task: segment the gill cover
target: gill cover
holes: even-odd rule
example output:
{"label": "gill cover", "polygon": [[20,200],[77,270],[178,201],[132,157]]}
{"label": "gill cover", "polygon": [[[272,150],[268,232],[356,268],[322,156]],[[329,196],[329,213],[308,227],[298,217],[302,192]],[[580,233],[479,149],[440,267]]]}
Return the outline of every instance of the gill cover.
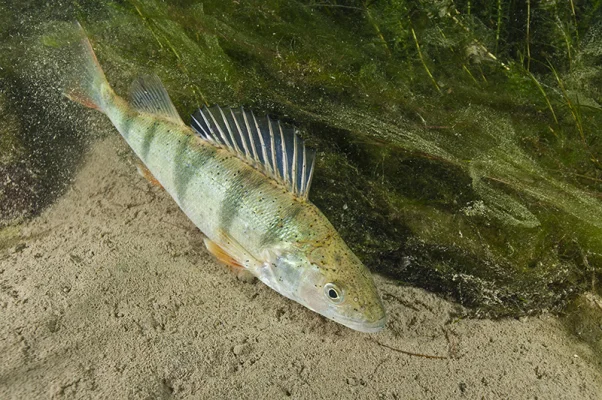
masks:
{"label": "gill cover", "polygon": [[[326,317],[350,328],[363,332],[371,333],[380,331],[386,323],[385,311],[370,274],[360,261],[350,252],[348,259],[340,259],[340,266],[331,268],[313,263],[299,251],[280,252],[270,251],[266,253],[268,261],[264,263],[257,272],[256,276],[267,285],[285,296]],[[344,246],[344,242],[335,241]],[[347,279],[348,272],[352,279]]]}

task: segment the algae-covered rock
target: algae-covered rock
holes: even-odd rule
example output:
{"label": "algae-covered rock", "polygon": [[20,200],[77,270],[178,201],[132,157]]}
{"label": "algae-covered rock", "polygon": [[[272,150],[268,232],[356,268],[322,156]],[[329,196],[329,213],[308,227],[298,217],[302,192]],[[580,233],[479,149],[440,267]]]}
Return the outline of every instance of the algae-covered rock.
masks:
{"label": "algae-covered rock", "polygon": [[[52,173],[66,183],[92,131],[112,132],[107,119],[69,103],[60,96],[61,86],[70,79],[68,45],[73,39],[73,20],[78,19],[88,32],[107,75],[117,92],[125,96],[130,81],[139,74],[156,73],[161,77],[183,117],[202,104],[240,105],[273,115],[297,126],[309,144],[319,150],[311,197],[371,269],[398,281],[449,295],[482,315],[520,315],[560,309],[581,293],[597,289],[602,270],[602,199],[601,128],[599,35],[602,30],[595,22],[598,6],[589,3],[543,2],[527,6],[523,2],[379,1],[370,2],[256,1],[177,1],[134,0],[123,2],[80,1],[61,6],[26,7],[23,2],[2,10],[28,21],[28,26],[8,23],[1,48],[4,60],[14,66],[7,72],[28,100],[14,107],[23,124],[34,109],[47,124],[32,148],[43,153]],[[28,52],[14,52],[19,47],[27,46]],[[5,34],[10,28],[20,36]],[[59,146],[47,138],[58,137]]]}

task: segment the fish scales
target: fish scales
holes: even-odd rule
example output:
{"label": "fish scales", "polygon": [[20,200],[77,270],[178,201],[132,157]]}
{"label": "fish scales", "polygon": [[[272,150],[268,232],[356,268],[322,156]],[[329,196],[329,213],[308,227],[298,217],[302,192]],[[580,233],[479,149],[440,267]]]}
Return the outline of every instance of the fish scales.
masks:
{"label": "fish scales", "polygon": [[281,294],[328,318],[358,331],[372,333],[382,329],[386,321],[385,311],[369,271],[347,246],[327,219],[307,198],[312,177],[314,157],[292,130],[268,118],[258,118],[244,109],[201,108],[194,114],[191,127],[184,124],[158,77],[141,77],[133,83],[129,102],[116,95],[106,80],[89,42],[82,31],[83,69],[79,82],[65,93],[69,98],[106,114],[142,162],[188,217],[207,236],[206,247],[221,260],[234,267],[246,269],[264,283]]}
{"label": "fish scales", "polygon": [[[217,238],[221,230],[228,233],[255,256],[259,256],[265,245],[281,240],[302,236],[309,238],[319,233],[317,229],[303,229],[303,221],[311,221],[311,210],[301,211],[311,205],[301,203],[266,176],[224,149],[220,149],[199,139],[190,128],[135,112],[127,103],[114,100],[115,105],[106,109],[106,113],[130,146],[165,189],[170,194],[193,223],[211,239]],[[301,219],[298,224],[290,224],[295,217]]]}

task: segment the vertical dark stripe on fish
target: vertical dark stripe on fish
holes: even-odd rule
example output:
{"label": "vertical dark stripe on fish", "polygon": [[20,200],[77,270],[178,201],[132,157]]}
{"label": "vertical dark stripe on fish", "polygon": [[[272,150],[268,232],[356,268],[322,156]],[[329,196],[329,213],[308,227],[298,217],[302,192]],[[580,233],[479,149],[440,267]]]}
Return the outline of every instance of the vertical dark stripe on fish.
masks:
{"label": "vertical dark stripe on fish", "polygon": [[143,161],[147,162],[147,158],[150,148],[151,144],[156,134],[160,124],[158,121],[154,122],[144,134],[143,142],[141,148],[141,152],[140,157]]}
{"label": "vertical dark stripe on fish", "polygon": [[[273,214],[272,219],[269,223],[268,228],[264,234],[260,237],[260,246],[263,247],[277,242],[282,240],[282,234],[286,226],[292,225],[291,223],[298,215],[303,210],[303,206],[297,202],[294,202],[285,212],[282,216],[277,213]],[[294,239],[294,237],[290,239]]]}
{"label": "vertical dark stripe on fish", "polygon": [[222,205],[219,216],[220,226],[224,232],[229,233],[234,220],[240,210],[240,206],[250,192],[262,185],[264,181],[256,178],[251,180],[250,176],[257,175],[251,169],[244,169],[231,179],[231,183],[227,190],[224,198],[222,201]]}
{"label": "vertical dark stripe on fish", "polygon": [[123,136],[127,139],[129,136],[132,125],[134,121],[134,117],[132,116],[127,116],[123,121],[123,122],[119,128],[120,131]]}
{"label": "vertical dark stripe on fish", "polygon": [[216,149],[210,146],[205,146],[195,151],[191,151],[190,142],[193,136],[188,135],[180,140],[176,150],[174,161],[174,174],[173,179],[175,191],[175,197],[180,205],[184,201],[189,182],[194,175],[204,173],[200,168],[215,155]]}
{"label": "vertical dark stripe on fish", "polygon": [[175,198],[178,204],[182,204],[183,199],[184,200],[188,184],[193,175],[192,171],[191,160],[188,159],[187,155],[188,155],[187,151],[189,142],[191,137],[187,136],[178,140],[178,143],[173,161],[173,178],[175,193]]}

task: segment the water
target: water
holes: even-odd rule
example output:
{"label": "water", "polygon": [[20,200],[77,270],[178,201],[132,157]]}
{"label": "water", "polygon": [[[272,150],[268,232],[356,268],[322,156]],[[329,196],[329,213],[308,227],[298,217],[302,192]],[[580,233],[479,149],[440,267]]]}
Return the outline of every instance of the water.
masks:
{"label": "water", "polygon": [[[602,220],[599,128],[602,124],[600,13],[598,3],[431,2],[228,2],[92,1],[49,4],[6,2],[0,4],[0,169],[1,173],[0,308],[9,323],[2,328],[2,351],[8,355],[0,371],[0,397],[230,397],[237,393],[300,397],[376,397],[540,396],[594,398],[600,393]],[[201,104],[242,105],[293,124],[319,153],[311,198],[375,274],[389,315],[388,329],[380,335],[363,336],[330,323],[261,286],[236,281],[203,250],[202,238],[165,192],[148,186],[135,172],[134,157],[104,116],[67,101],[61,94],[77,62],[69,44],[74,38],[73,20],[79,20],[88,32],[111,84],[125,97],[130,82],[141,73],[159,74],[184,120]],[[448,358],[431,359],[395,350]]]}

